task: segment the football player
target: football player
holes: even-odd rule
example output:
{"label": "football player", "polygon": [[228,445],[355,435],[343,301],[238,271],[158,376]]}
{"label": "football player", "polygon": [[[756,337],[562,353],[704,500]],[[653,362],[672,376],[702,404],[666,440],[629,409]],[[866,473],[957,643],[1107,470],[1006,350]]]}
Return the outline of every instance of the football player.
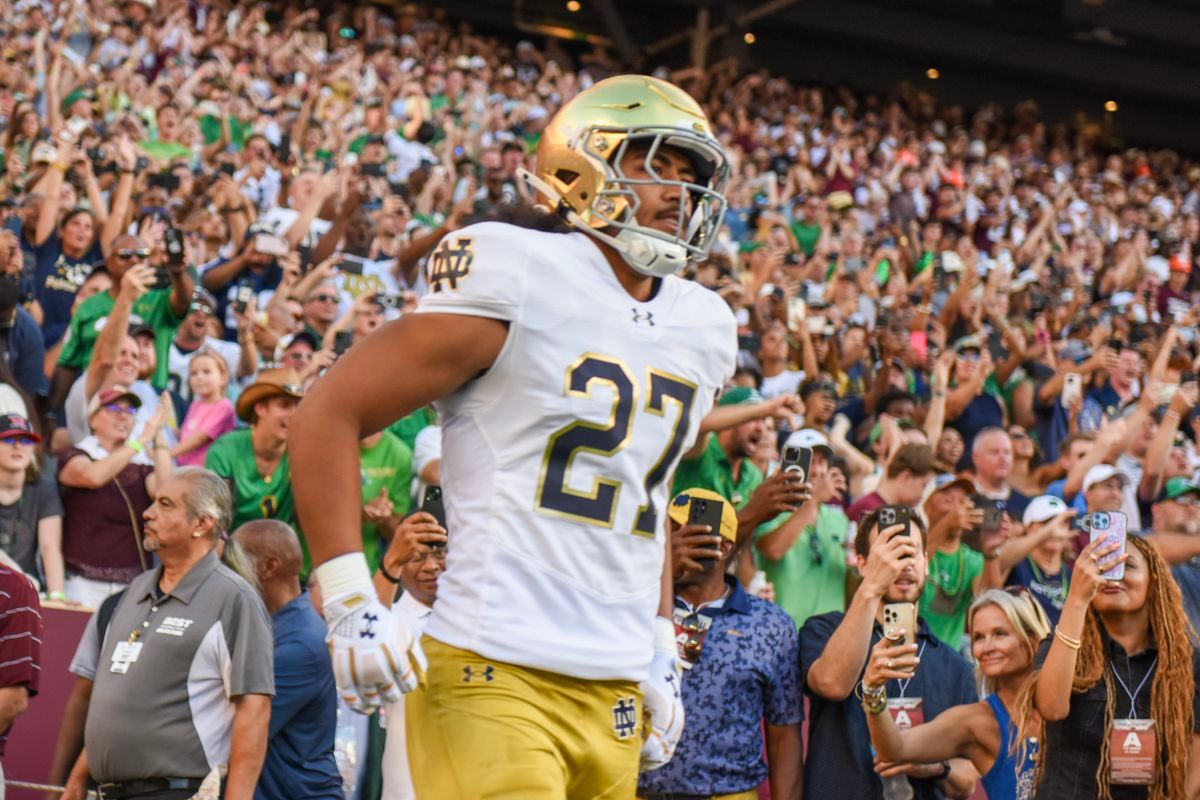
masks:
{"label": "football player", "polygon": [[[448,234],[428,260],[430,291],[417,309],[355,346],[310,393],[295,416],[290,444],[296,504],[317,569],[339,689],[346,701],[364,710],[414,688],[406,704],[410,762],[418,798],[632,798],[639,770],[669,761],[683,726],[664,523],[670,475],[736,363],[736,323],[728,306],[713,292],[672,275],[685,262],[704,258],[724,215],[728,162],[700,106],[680,88],[654,78],[628,75],[601,81],[565,104],[542,134],[534,174],[522,174],[549,207],[537,229],[489,220]],[[390,614],[377,603],[359,539],[358,440],[433,400],[437,402],[443,433],[442,485],[452,548],[421,644],[406,630],[384,624]]]}

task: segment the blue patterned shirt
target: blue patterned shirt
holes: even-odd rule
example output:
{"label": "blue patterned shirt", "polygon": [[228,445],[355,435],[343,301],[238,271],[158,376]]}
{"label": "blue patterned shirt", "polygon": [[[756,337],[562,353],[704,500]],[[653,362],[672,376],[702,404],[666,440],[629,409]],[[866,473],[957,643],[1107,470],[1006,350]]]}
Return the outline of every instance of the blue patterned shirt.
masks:
{"label": "blue patterned shirt", "polygon": [[[639,794],[666,793],[709,795],[731,794],[755,788],[767,777],[768,769],[763,757],[762,723],[775,726],[797,725],[804,720],[799,675],[799,641],[794,621],[777,605],[748,595],[734,579],[726,578],[732,589],[720,607],[706,606],[699,613],[712,619],[698,662],[683,675],[682,694],[686,720],[682,737],[671,761],[663,768],[641,775]],[[676,608],[687,608],[677,597]]]}

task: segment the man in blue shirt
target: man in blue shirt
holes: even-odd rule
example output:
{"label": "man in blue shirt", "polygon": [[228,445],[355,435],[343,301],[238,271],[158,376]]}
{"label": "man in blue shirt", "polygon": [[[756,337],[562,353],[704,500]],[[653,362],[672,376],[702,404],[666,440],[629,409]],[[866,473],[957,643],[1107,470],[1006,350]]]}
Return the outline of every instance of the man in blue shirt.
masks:
{"label": "man in blue shirt", "polygon": [[[889,603],[919,603],[927,573],[924,524],[911,508],[911,535],[903,535],[904,526],[899,524],[879,530],[881,508],[861,518],[855,542],[858,568],[864,578],[845,613],[833,612],[809,618],[800,632],[800,659],[803,684],[810,697],[810,748],[805,770],[806,797],[841,797],[859,800],[882,800],[882,784],[874,762],[865,715],[858,696],[868,654],[883,635],[883,606]],[[920,667],[911,678],[888,680],[887,697],[921,701],[917,711],[925,721],[954,706],[978,701],[971,668],[960,655],[937,639],[920,619],[915,637]],[[979,777],[969,760],[956,759],[936,764],[888,764],[911,782],[914,799],[940,800],[945,794],[968,797]]]}
{"label": "man in blue shirt", "polygon": [[[672,760],[661,768],[641,775],[638,795],[649,800],[683,797],[757,798],[756,787],[767,778],[775,800],[793,800],[800,797],[802,764],[801,727],[803,716],[798,667],[799,643],[794,623],[786,613],[773,604],[747,594],[733,577],[725,575],[726,563],[734,552],[738,526],[736,511],[719,494],[694,487],[679,494],[669,507],[675,586],[675,619],[680,659],[685,668],[681,684],[686,724]],[[723,505],[718,531],[688,523],[693,502]],[[697,538],[711,532],[711,543],[695,545]],[[764,763],[764,728],[769,763]]]}
{"label": "man in blue shirt", "polygon": [[326,626],[300,588],[299,577],[302,559],[298,538],[289,526],[277,520],[257,520],[243,524],[234,534],[234,541],[240,544],[252,561],[264,602],[272,617],[276,693],[272,701],[268,748],[255,796],[256,800],[343,800],[342,785],[334,757],[337,695],[326,642]]}

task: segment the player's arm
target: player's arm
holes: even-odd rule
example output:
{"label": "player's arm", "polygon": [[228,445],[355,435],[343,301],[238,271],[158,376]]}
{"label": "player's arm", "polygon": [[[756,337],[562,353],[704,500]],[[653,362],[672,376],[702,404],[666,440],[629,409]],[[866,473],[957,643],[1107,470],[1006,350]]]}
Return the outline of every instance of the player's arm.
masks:
{"label": "player's arm", "polygon": [[337,556],[361,550],[360,519],[359,440],[464,385],[493,365],[507,337],[507,324],[496,319],[456,314],[424,313],[408,315],[387,325],[346,353],[300,404],[290,428],[288,445],[295,501],[315,565]]}

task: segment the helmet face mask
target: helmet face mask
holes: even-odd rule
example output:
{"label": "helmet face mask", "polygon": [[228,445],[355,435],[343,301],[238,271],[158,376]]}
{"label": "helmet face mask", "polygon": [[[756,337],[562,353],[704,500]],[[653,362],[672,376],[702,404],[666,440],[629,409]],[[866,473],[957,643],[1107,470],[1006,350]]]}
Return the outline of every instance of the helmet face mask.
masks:
{"label": "helmet face mask", "polygon": [[[612,155],[605,160],[585,144],[585,153],[604,161],[606,178],[591,209],[593,226],[616,229],[621,235],[647,237],[669,245],[683,246],[685,260],[703,261],[722,222],[726,206],[723,190],[728,180],[728,167],[723,154],[709,146],[700,136],[672,129],[660,130],[642,129],[631,135],[626,133]],[[638,224],[636,217],[642,203],[634,188],[640,186],[678,187],[678,218],[673,233]],[[696,182],[666,179],[654,167],[655,158],[666,147],[687,156],[697,174]],[[629,158],[643,158],[646,178],[627,177],[622,168]]]}
{"label": "helmet face mask", "polygon": [[[647,76],[624,75],[601,82],[578,95],[560,110],[545,131],[537,153],[537,175],[525,175],[532,187],[550,200],[557,212],[576,228],[617,249],[632,269],[657,277],[671,274],[689,261],[704,260],[722,222],[727,203],[723,193],[729,177],[728,161],[698,103],[676,86]],[[638,186],[677,186],[679,211],[674,232],[637,224],[636,214],[641,205]],[[656,156],[666,149],[686,155],[696,172],[696,182],[664,179],[652,166]],[[625,174],[632,158],[644,159],[644,176],[631,177]]]}

